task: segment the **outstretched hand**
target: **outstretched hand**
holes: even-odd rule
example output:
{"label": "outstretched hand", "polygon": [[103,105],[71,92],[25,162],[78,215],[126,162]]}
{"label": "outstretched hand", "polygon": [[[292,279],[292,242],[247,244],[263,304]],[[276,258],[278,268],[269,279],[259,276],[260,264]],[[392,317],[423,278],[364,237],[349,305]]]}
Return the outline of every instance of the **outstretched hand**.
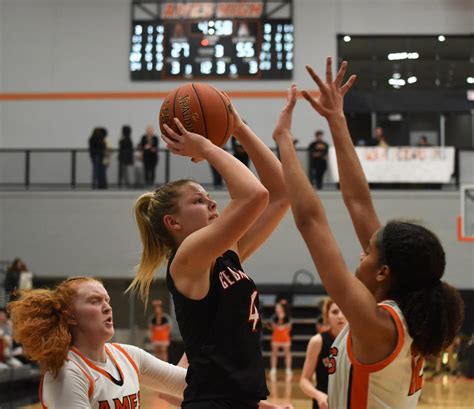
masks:
{"label": "outstretched hand", "polygon": [[305,90],[301,91],[303,96],[320,115],[326,118],[343,113],[343,100],[346,93],[352,86],[356,79],[356,75],[352,75],[343,86],[342,83],[345,74],[347,70],[347,62],[343,61],[334,81],[332,77],[332,58],[328,56],[326,64],[326,79],[324,83],[315,72],[311,66],[307,65],[306,68],[309,74],[319,87],[320,94],[317,98],[313,97]]}
{"label": "outstretched hand", "polygon": [[166,144],[167,148],[173,153],[177,155],[190,157],[194,163],[204,160],[203,154],[205,146],[211,142],[201,135],[187,131],[178,118],[174,118],[174,121],[180,133],[180,134],[176,132],[166,124],[163,124],[166,134],[161,135],[161,137]]}
{"label": "outstretched hand", "polygon": [[287,136],[291,136],[291,127],[292,119],[294,108],[296,104],[297,98],[297,89],[295,84],[292,84],[291,88],[288,90],[287,97],[287,102],[285,106],[282,110],[279,117],[276,125],[273,132],[273,138],[277,144],[281,137]]}

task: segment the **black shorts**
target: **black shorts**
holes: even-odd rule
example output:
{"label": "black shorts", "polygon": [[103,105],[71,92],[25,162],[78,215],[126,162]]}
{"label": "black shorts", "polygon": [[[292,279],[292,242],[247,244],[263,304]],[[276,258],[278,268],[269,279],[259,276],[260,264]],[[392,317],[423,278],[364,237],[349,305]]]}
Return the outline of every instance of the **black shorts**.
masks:
{"label": "black shorts", "polygon": [[242,402],[230,400],[202,400],[204,401],[182,403],[182,409],[254,409],[258,408],[259,402]]}

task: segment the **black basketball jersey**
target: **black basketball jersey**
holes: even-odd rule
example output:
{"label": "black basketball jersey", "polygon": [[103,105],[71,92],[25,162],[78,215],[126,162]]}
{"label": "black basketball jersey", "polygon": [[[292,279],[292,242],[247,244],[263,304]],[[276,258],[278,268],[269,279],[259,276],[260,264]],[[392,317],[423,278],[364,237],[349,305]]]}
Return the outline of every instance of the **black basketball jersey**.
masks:
{"label": "black basketball jersey", "polygon": [[177,321],[184,343],[189,365],[186,380],[188,385],[184,393],[184,403],[188,402],[211,399],[228,399],[245,402],[257,402],[267,397],[268,391],[266,384],[261,345],[261,325],[258,294],[254,281],[243,272],[238,256],[235,252],[229,250],[216,260],[210,275],[210,285],[208,294],[201,300],[191,300],[182,295],[176,288],[170,273],[171,257],[168,263],[167,276],[167,286],[173,297]]}
{"label": "black basketball jersey", "polygon": [[[322,338],[322,345],[320,353],[318,359],[316,367],[316,388],[321,391],[327,394],[328,390],[328,370],[330,350],[332,344],[334,340],[333,336],[331,334],[329,330],[320,334]],[[316,401],[313,399],[313,409],[318,409],[319,407]]]}

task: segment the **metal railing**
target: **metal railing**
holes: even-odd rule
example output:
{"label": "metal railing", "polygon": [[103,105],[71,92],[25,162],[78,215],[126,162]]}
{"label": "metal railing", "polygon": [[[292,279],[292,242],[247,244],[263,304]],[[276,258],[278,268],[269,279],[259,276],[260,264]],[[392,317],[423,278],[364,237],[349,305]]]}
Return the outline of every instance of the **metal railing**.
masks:
{"label": "metal railing", "polygon": [[[55,189],[59,190],[80,189],[84,190],[92,189],[92,164],[88,149],[64,149],[60,148],[38,149],[0,149],[0,189],[4,190],[15,189]],[[212,172],[210,166],[205,161],[198,164],[191,163],[190,159],[173,155],[166,149],[159,149],[159,158],[156,170],[155,184],[159,185],[172,180],[191,177],[199,183],[210,186],[214,184]],[[129,186],[119,185],[119,172],[118,149],[112,149],[110,153],[109,164],[106,168],[108,188],[114,189],[119,187],[132,189],[144,187],[143,174],[143,162],[136,160],[128,169],[130,182]],[[300,159],[306,164],[307,153],[305,149],[299,149]],[[250,169],[254,170],[252,164]]]}
{"label": "metal railing", "polygon": [[[37,148],[33,149],[3,148],[0,152],[0,190],[92,190],[92,164],[88,149],[58,148]],[[204,161],[198,164],[192,163],[189,158],[173,155],[166,149],[159,149],[159,159],[156,170],[155,185],[160,185],[172,180],[183,178],[190,178],[205,186],[214,186],[212,171],[208,163]],[[123,188],[128,189],[139,189],[144,187],[143,174],[143,163],[136,160],[128,170],[131,183],[127,186],[119,184],[119,172],[118,149],[111,149],[106,173],[109,189]],[[440,188],[457,189],[461,177],[460,172],[456,172],[453,179],[449,184],[441,185],[387,184],[373,187],[380,188]],[[324,178],[325,189],[336,190],[338,187],[328,169]],[[298,156],[304,168],[308,170],[308,153],[305,147],[297,148]],[[472,149],[467,149],[460,152],[472,153]],[[255,172],[253,165],[249,168]],[[271,149],[277,153],[275,148]]]}

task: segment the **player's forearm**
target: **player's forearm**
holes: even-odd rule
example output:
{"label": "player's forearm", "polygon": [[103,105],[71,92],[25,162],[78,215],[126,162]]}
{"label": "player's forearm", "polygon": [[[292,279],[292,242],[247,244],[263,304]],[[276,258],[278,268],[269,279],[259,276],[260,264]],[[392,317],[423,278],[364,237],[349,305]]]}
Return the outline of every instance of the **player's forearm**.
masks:
{"label": "player's forearm", "polygon": [[348,205],[355,202],[366,202],[371,200],[371,197],[367,181],[352,141],[344,114],[342,112],[340,115],[329,117],[328,122],[336,149],[337,163],[339,174],[341,189],[344,201]]}
{"label": "player's forearm", "polygon": [[279,138],[278,142],[283,169],[285,185],[286,187],[296,225],[300,227],[310,220],[317,220],[324,217],[324,211],[319,200],[316,196],[296,153],[291,136],[291,135]]}
{"label": "player's forearm", "polygon": [[286,192],[283,179],[283,174],[281,164],[278,159],[268,146],[264,144],[262,140],[254,133],[252,129],[243,123],[242,126],[234,131],[235,135],[246,151],[255,167],[262,183],[268,189],[270,196],[270,201],[286,198]]}
{"label": "player's forearm", "polygon": [[304,394],[313,399],[317,399],[318,397],[318,392],[317,390],[311,381],[306,378],[302,377],[300,380],[299,384],[300,388]]}

